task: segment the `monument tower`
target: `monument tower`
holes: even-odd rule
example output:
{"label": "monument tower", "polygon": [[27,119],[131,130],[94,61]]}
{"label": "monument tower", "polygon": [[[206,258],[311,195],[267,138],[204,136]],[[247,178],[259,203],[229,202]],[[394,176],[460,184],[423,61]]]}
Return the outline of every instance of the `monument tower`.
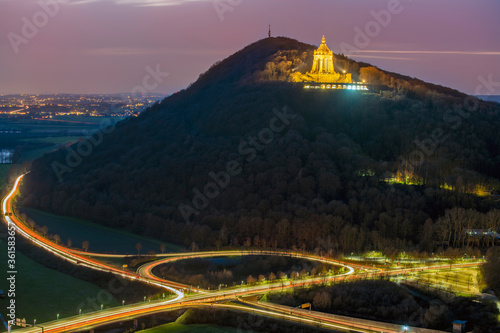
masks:
{"label": "monument tower", "polygon": [[311,73],[315,73],[328,74],[334,73],[333,58],[333,51],[330,50],[326,44],[325,36],[323,35],[321,44],[318,49],[314,51],[314,56],[313,65]]}
{"label": "monument tower", "polygon": [[321,44],[314,52],[313,62],[311,71],[304,73],[298,71],[291,73],[291,80],[295,82],[306,82],[329,83],[352,83],[351,73],[346,73],[345,70],[340,73],[335,72],[334,67],[334,55],[332,50],[330,50],[326,44],[325,36],[323,35]]}

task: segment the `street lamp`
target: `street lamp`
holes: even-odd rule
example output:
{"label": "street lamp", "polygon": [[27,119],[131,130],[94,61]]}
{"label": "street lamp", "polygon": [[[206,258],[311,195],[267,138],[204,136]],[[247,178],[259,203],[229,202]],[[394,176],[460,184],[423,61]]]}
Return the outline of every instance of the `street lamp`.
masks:
{"label": "street lamp", "polygon": [[37,325],[36,324],[36,319],[34,319],[34,323],[33,326]]}
{"label": "street lamp", "polygon": [[103,304],[101,304],[101,312],[103,309]]}
{"label": "street lamp", "polygon": [[82,313],[82,309],[79,309],[79,315],[83,314]]}
{"label": "street lamp", "polygon": [[144,303],[146,300],[146,296],[144,296]]}
{"label": "street lamp", "polygon": [[125,302],[125,300],[122,300],[122,306],[124,306]]}
{"label": "street lamp", "polygon": [[59,312],[57,315],[57,320],[59,320]]}

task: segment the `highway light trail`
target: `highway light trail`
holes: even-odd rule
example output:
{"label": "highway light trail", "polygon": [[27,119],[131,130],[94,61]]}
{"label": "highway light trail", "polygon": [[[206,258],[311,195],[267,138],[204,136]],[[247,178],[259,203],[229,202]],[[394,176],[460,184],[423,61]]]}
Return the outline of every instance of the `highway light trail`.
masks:
{"label": "highway light trail", "polygon": [[37,234],[25,225],[12,214],[11,203],[12,199],[19,187],[20,182],[24,174],[16,179],[16,181],[12,190],[5,198],[3,202],[3,210],[7,224],[15,226],[17,232],[34,243],[42,247],[46,250],[64,259],[73,263],[105,272],[114,273],[126,278],[144,281],[170,290],[178,295],[183,293],[168,285],[166,282],[156,278],[149,280],[147,280],[134,273],[122,270],[114,266],[74,253],[70,250],[51,241]]}
{"label": "highway light trail", "polygon": [[[17,232],[28,240],[55,255],[74,264],[100,271],[115,274],[130,279],[164,288],[176,294],[175,298],[165,301],[156,301],[148,303],[138,303],[77,316],[43,324],[46,332],[54,333],[80,330],[101,325],[165,311],[196,306],[203,306],[207,303],[227,300],[249,295],[288,288],[318,284],[335,281],[353,280],[358,278],[405,274],[409,272],[458,267],[475,266],[479,263],[419,267],[418,269],[402,269],[390,270],[372,269],[367,266],[357,265],[318,256],[284,251],[215,251],[171,254],[160,255],[166,258],[142,265],[136,273],[124,270],[89,257],[128,257],[124,255],[110,255],[95,253],[89,253],[64,247],[57,244],[43,237],[28,227],[13,214],[12,205],[12,200],[19,188],[23,175],[17,178],[12,189],[2,202],[3,214],[8,225],[14,226]],[[162,279],[153,274],[152,270],[159,265],[169,262],[192,258],[231,256],[237,255],[270,255],[292,257],[322,262],[347,268],[347,273],[331,276],[313,277],[298,281],[278,282],[245,287],[231,290],[225,289],[218,291],[208,291],[197,289],[191,289],[198,292],[194,295],[186,296],[181,289],[188,289],[188,285]],[[367,331],[373,331],[373,328],[358,326],[345,322],[337,322],[324,318],[321,314],[315,313],[306,314],[300,313],[288,314],[278,313],[273,310],[258,310],[264,315],[277,316],[288,320],[297,321],[297,316],[301,316],[301,321],[317,325],[318,323],[329,328],[347,328],[362,332]],[[38,327],[16,330],[20,332],[39,332]],[[372,272],[367,271],[363,274],[355,273],[354,267],[365,270],[369,268]],[[384,328],[383,332],[394,332]],[[378,327],[375,331],[381,331]]]}
{"label": "highway light trail", "polygon": [[[71,319],[77,323],[82,327],[90,324],[93,320],[97,323],[111,321],[118,317],[120,318],[136,314],[149,313],[157,308],[167,304],[177,302],[184,297],[184,293],[170,286],[166,282],[159,279],[148,279],[134,273],[121,270],[113,266],[73,253],[66,248],[42,237],[31,230],[13,215],[11,204],[12,199],[19,188],[20,182],[24,175],[17,178],[12,189],[4,199],[2,204],[3,214],[8,225],[15,227],[17,233],[23,236],[35,244],[63,259],[76,264],[100,271],[116,274],[129,279],[145,282],[169,290],[177,295],[175,298],[162,302],[154,307],[149,304],[145,305],[140,303],[136,305],[131,309],[127,307],[93,313],[73,319]],[[67,329],[60,330],[59,325],[53,324],[54,329],[47,328],[45,331],[55,332],[64,331]],[[62,323],[66,323],[66,321],[58,321]]]}

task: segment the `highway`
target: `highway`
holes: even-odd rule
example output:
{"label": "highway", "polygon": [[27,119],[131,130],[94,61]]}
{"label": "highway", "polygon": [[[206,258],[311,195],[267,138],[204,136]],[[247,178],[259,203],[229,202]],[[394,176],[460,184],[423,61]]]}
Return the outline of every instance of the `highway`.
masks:
{"label": "highway", "polygon": [[[19,188],[23,175],[16,179],[13,188],[2,201],[2,211],[7,224],[15,227],[17,233],[47,251],[74,264],[105,272],[116,274],[125,278],[155,285],[168,290],[176,294],[173,299],[150,302],[142,302],[67,318],[43,324],[45,331],[52,333],[74,331],[86,329],[104,324],[130,319],[141,316],[165,311],[196,306],[202,306],[207,303],[224,301],[248,295],[287,288],[323,283],[331,281],[371,277],[383,274],[396,275],[412,271],[412,269],[380,270],[372,270],[361,273],[356,273],[355,268],[360,269],[365,267],[318,256],[282,251],[218,251],[166,254],[161,256],[166,257],[141,266],[136,273],[99,261],[95,257],[110,257],[110,255],[84,252],[59,245],[43,237],[32,230],[13,214],[12,205],[12,200]],[[164,280],[151,273],[155,266],[181,259],[236,255],[273,255],[307,259],[345,267],[348,271],[343,274],[332,276],[313,277],[296,281],[279,282],[242,287],[235,289],[224,289],[216,291],[209,291],[195,288],[191,288],[195,295],[185,295],[183,290],[191,287],[177,282]],[[435,269],[478,265],[476,263],[419,267],[418,271]],[[19,332],[41,332],[38,327],[15,329]],[[351,323],[342,327],[361,332],[371,331],[363,328],[356,329]],[[304,318],[304,322],[311,321],[318,325],[326,319]],[[271,316],[276,315],[276,310],[266,309],[260,311],[268,311]],[[332,327],[339,328],[340,323],[331,323]],[[291,321],[293,316],[285,315]],[[125,255],[112,255],[117,257]]]}
{"label": "highway", "polygon": [[19,188],[20,182],[24,174],[16,179],[12,190],[4,199],[2,205],[3,214],[8,226],[15,226],[16,234],[20,234],[35,244],[59,257],[78,265],[84,266],[101,271],[116,274],[129,279],[142,281],[165,288],[175,293],[182,298],[183,293],[175,288],[176,284],[170,285],[159,278],[146,279],[135,273],[127,271],[100,261],[83,256],[85,255],[75,253],[71,250],[55,243],[43,237],[32,230],[19,220],[13,213],[11,205],[12,199]]}

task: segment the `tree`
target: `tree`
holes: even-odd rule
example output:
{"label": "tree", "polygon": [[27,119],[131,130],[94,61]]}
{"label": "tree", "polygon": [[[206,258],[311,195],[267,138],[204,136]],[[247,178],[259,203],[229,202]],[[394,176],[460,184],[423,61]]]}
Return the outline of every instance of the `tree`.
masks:
{"label": "tree", "polygon": [[326,291],[322,291],[320,292],[319,292],[315,295],[313,300],[313,304],[315,308],[324,309],[329,309],[331,306],[331,295]]}
{"label": "tree", "polygon": [[255,283],[256,280],[255,279],[252,275],[249,275],[246,280],[247,284],[251,284]]}
{"label": "tree", "polygon": [[265,276],[262,274],[261,273],[258,277],[258,280],[259,282],[263,282],[265,280]]}
{"label": "tree", "polygon": [[370,66],[366,67],[364,67],[360,69],[360,79],[365,81],[370,84],[376,85],[381,84],[385,84],[384,77],[385,77],[384,73],[380,70],[374,67]]}
{"label": "tree", "polygon": [[274,282],[272,281],[276,280],[276,276],[272,271],[269,275],[268,279],[270,280],[268,281]]}
{"label": "tree", "polygon": [[425,222],[424,226],[423,226],[420,239],[421,239],[421,241],[420,245],[421,249],[429,251],[432,250],[432,245],[433,245],[432,241],[433,233],[433,223],[432,219],[428,218]]}
{"label": "tree", "polygon": [[82,244],[82,248],[84,251],[88,251],[89,247],[89,241],[83,241]]}
{"label": "tree", "polygon": [[49,230],[47,226],[43,226],[41,229],[43,236],[46,237],[48,233],[48,229]]}
{"label": "tree", "polygon": [[164,253],[167,247],[166,244],[162,243],[161,245],[160,243],[160,247],[161,253]]}
{"label": "tree", "polygon": [[135,245],[136,250],[137,249],[138,253],[139,255],[142,249],[142,244],[143,243],[139,242]]}
{"label": "tree", "polygon": [[218,252],[220,249],[220,247],[222,243],[221,239],[216,239],[215,242],[215,244]]}
{"label": "tree", "polygon": [[56,244],[59,244],[61,241],[61,237],[57,234],[54,235],[54,240]]}
{"label": "tree", "polygon": [[71,248],[72,244],[72,240],[70,239],[68,239],[67,242],[67,247],[70,248]]}
{"label": "tree", "polygon": [[484,279],[489,288],[490,288],[494,291],[496,295],[500,295],[500,247],[493,247],[488,250],[487,255],[487,261],[482,267]]}
{"label": "tree", "polygon": [[29,227],[30,227],[33,231],[36,225],[35,221],[29,218],[26,220]]}

